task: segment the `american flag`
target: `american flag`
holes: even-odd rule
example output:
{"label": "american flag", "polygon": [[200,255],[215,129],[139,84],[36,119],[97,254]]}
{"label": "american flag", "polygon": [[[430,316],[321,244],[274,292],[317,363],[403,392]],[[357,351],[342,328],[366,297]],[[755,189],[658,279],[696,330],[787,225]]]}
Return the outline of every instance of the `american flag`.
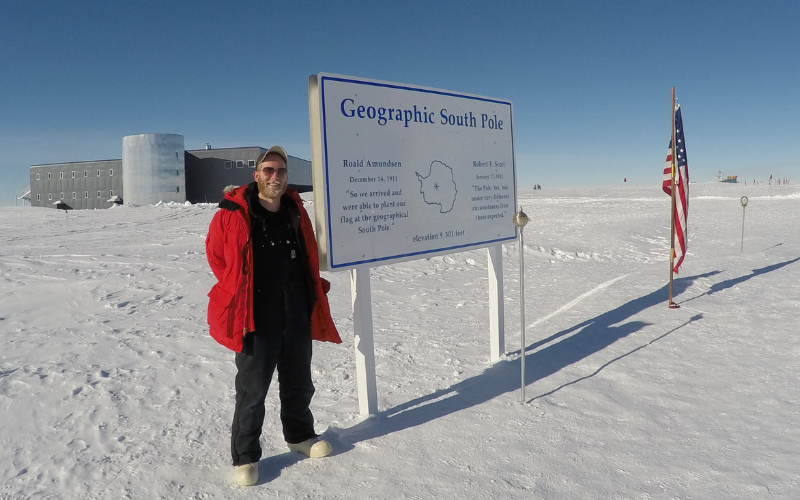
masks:
{"label": "american flag", "polygon": [[[676,188],[674,222],[675,226],[674,245],[675,257],[673,270],[676,274],[683,261],[687,247],[688,238],[687,223],[688,210],[689,180],[687,160],[680,106],[676,106],[675,119],[676,151],[677,156],[675,178]],[[662,188],[666,194],[672,196],[672,140],[670,140],[663,177]]]}

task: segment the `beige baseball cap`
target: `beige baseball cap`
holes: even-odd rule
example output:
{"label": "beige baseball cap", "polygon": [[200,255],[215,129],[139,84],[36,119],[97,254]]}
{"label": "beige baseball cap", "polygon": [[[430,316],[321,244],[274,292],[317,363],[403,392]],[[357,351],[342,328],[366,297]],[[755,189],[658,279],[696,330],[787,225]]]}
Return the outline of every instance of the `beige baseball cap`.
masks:
{"label": "beige baseball cap", "polygon": [[276,154],[283,158],[288,167],[288,156],[286,152],[283,147],[276,145],[271,146],[266,152],[259,156],[256,162],[256,166],[264,161],[268,155],[272,154]]}

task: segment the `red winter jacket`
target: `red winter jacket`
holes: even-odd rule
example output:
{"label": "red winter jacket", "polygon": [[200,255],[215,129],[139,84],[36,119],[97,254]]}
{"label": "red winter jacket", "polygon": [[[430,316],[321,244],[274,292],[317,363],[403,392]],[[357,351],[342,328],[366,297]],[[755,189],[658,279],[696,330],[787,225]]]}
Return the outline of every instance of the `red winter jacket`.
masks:
{"label": "red winter jacket", "polygon": [[[241,352],[243,335],[255,330],[253,315],[253,255],[250,234],[250,218],[245,191],[257,189],[256,183],[237,188],[228,193],[220,204],[220,209],[213,217],[206,240],[206,257],[218,283],[210,290],[207,318],[211,336],[222,345],[237,352]],[[286,193],[296,205],[299,212],[299,228],[306,250],[308,265],[316,298],[311,315],[312,339],[342,343],[332,318],[326,294],[330,288],[330,283],[320,277],[317,245],[310,219],[297,192],[288,188]]]}

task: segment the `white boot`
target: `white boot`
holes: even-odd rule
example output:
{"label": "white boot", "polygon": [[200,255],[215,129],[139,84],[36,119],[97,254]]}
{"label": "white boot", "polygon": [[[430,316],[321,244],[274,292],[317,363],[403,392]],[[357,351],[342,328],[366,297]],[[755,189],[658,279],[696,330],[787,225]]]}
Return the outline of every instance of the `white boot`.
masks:
{"label": "white boot", "polygon": [[315,437],[302,442],[294,444],[288,443],[287,444],[290,450],[302,453],[312,458],[320,458],[329,455],[332,451],[332,447],[328,442]]}
{"label": "white boot", "polygon": [[242,486],[250,486],[255,485],[258,481],[258,463],[250,463],[243,465],[234,467],[234,479],[236,483]]}

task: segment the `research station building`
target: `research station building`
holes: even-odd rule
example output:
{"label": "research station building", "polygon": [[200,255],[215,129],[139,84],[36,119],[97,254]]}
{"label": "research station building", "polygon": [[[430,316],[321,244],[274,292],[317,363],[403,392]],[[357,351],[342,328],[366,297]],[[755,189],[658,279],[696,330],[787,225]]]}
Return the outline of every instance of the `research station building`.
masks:
{"label": "research station building", "polygon": [[[118,159],[36,165],[30,167],[30,202],[32,206],[56,208],[59,203],[73,209],[108,208],[114,204],[147,205],[164,202],[217,203],[223,198],[223,189],[230,185],[238,186],[252,182],[256,159],[267,149],[259,146],[213,149],[208,145],[202,150],[184,150],[184,136],[176,134],[140,134],[123,137],[122,158]],[[311,191],[311,162],[289,155],[289,186],[300,192]]]}

